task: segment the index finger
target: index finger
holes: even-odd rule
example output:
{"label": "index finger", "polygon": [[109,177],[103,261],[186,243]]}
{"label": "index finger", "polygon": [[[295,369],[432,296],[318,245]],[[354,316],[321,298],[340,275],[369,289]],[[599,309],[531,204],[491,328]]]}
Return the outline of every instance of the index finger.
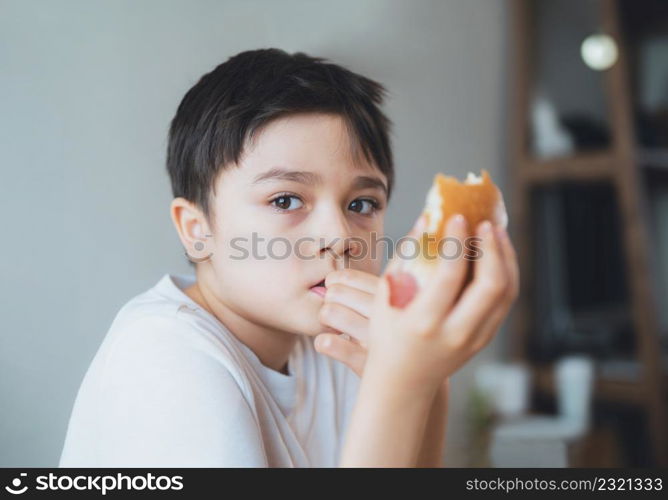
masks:
{"label": "index finger", "polygon": [[422,234],[427,229],[427,222],[425,214],[423,212],[416,220],[413,226],[405,236],[401,238],[399,247],[393,255],[385,269],[385,273],[390,273],[396,271],[400,268],[402,260],[400,256],[414,253],[407,246],[413,244],[419,244],[418,242]]}
{"label": "index finger", "polygon": [[378,283],[379,277],[371,273],[355,269],[348,268],[344,269],[336,270],[327,274],[325,281],[325,286],[328,287],[336,283],[349,286],[371,294],[375,293]]}

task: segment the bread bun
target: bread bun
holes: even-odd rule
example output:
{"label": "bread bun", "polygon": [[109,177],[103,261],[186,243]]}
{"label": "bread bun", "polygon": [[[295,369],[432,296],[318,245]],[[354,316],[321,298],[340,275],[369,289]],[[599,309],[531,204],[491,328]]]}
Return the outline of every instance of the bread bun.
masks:
{"label": "bread bun", "polygon": [[[482,169],[480,177],[470,172],[464,181],[460,182],[456,178],[439,173],[435,176],[431,187],[427,195],[423,212],[426,230],[418,237],[418,248],[413,247],[413,254],[400,256],[398,267],[390,278],[398,290],[403,287],[407,292],[395,296],[395,303],[408,302],[413,294],[426,283],[440,260],[439,252],[451,257],[457,249],[442,242],[445,236],[447,222],[454,214],[462,214],[467,222],[469,234],[473,235],[479,223],[487,219],[495,226],[507,227],[508,218],[502,193],[492,180],[487,170]],[[472,259],[471,248],[462,241],[460,247]],[[411,276],[401,276],[402,271],[410,274],[417,281],[411,285]],[[468,282],[472,277],[472,266],[469,266]]]}

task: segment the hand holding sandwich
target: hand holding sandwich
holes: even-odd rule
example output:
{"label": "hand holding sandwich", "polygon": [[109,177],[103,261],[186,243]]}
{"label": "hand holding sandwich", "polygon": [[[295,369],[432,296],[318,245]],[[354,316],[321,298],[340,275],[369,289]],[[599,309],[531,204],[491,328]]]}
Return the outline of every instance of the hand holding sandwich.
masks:
{"label": "hand holding sandwich", "polygon": [[[422,386],[435,387],[445,378],[457,371],[463,364],[491,341],[501,325],[518,293],[518,269],[514,250],[504,228],[494,228],[487,220],[477,227],[476,235],[480,238],[481,256],[473,262],[473,280],[462,290],[466,276],[468,263],[463,255],[456,258],[440,259],[429,280],[403,309],[390,305],[391,286],[390,271],[382,277],[370,314],[367,345],[369,353],[365,370],[387,370],[392,367],[393,378],[399,378],[416,388]],[[462,240],[469,235],[464,217],[454,215],[447,222],[446,236]]]}
{"label": "hand holding sandwich", "polygon": [[[435,257],[434,242],[452,240],[463,242],[471,235],[477,235],[481,257],[470,263],[462,253],[446,258],[420,258],[404,261],[394,258],[381,277],[353,269],[337,270],[326,277],[327,292],[321,314],[321,322],[348,335],[353,341],[334,333],[321,333],[316,340],[316,347],[320,352],[345,363],[361,377],[367,360],[367,351],[369,340],[369,317],[376,301],[375,323],[384,322],[392,332],[397,309],[389,306],[408,304],[419,289],[422,296],[431,296],[425,307],[445,307],[439,319],[443,322],[443,328],[456,328],[458,333],[448,334],[448,342],[468,342],[476,351],[466,353],[464,362],[490,342],[517,296],[519,285],[519,273],[514,249],[505,229],[507,219],[501,194],[484,171],[482,179],[476,182],[460,184],[450,178],[438,175],[428,196],[425,209],[407,236],[413,241],[420,240],[422,235],[430,234],[436,237],[429,243],[422,239],[421,254],[432,253]],[[439,311],[420,311],[417,303],[404,315],[414,328],[435,320],[429,316]],[[489,219],[495,223],[489,235],[482,234],[483,223]],[[377,292],[390,294],[383,298],[376,298]],[[466,333],[467,328],[478,327],[474,332]],[[463,220],[454,216],[463,214]],[[455,363],[457,369],[463,363]],[[380,336],[391,334],[380,332]],[[463,251],[465,244],[458,247]],[[469,228],[471,222],[477,225]]]}
{"label": "hand holding sandwich", "polygon": [[[480,240],[481,255],[471,264],[462,253],[456,258],[440,258],[430,265],[429,275],[423,274],[415,295],[401,308],[392,304],[393,286],[403,281],[390,279],[398,266],[390,266],[379,280],[377,290],[369,309],[368,327],[363,345],[359,347],[368,351],[366,356],[357,355],[357,364],[364,364],[358,399],[353,413],[341,459],[344,466],[367,465],[410,466],[416,463],[434,396],[443,382],[492,340],[518,294],[519,273],[515,252],[503,224],[495,226],[488,219],[473,227]],[[471,235],[466,217],[459,214],[443,214],[439,238],[453,238],[462,241]]]}

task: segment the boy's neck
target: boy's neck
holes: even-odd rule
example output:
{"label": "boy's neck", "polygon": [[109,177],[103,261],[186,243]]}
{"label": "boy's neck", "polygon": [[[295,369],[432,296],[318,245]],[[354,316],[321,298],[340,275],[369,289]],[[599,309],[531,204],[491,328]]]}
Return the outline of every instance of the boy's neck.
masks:
{"label": "boy's neck", "polygon": [[197,282],[183,290],[185,294],[220,321],[232,334],[257,355],[262,364],[274,370],[286,375],[288,374],[288,359],[297,340],[297,335],[292,333],[270,329],[254,323],[232,311],[220,301],[216,300],[215,296],[208,290],[205,283],[198,277]]}

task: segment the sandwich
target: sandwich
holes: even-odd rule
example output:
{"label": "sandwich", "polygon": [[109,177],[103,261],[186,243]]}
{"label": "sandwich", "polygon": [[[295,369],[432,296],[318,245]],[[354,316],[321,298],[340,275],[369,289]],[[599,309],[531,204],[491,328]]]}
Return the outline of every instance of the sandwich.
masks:
{"label": "sandwich", "polygon": [[405,246],[388,276],[391,286],[390,302],[397,307],[404,307],[422,286],[427,282],[442,258],[465,257],[468,266],[466,284],[472,279],[473,268],[471,261],[475,259],[478,246],[468,237],[465,242],[447,241],[445,232],[448,220],[455,214],[462,214],[466,219],[469,237],[474,235],[478,224],[487,219],[495,226],[507,228],[508,218],[502,194],[499,188],[495,185],[487,171],[483,169],[479,176],[469,172],[465,180],[461,182],[453,177],[437,173],[427,194],[422,214],[424,218],[424,230],[413,243],[412,252],[404,252]]}

